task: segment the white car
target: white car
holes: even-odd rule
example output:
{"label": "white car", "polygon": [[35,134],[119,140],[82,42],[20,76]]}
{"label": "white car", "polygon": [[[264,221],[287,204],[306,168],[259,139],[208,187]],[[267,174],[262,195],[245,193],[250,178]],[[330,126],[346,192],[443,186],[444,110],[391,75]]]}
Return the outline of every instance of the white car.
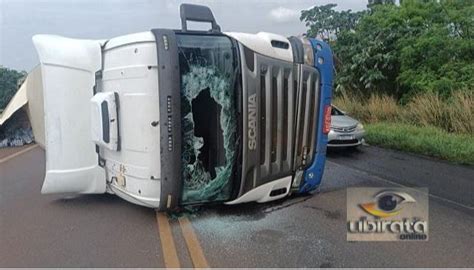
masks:
{"label": "white car", "polygon": [[331,126],[330,131],[328,135],[328,147],[356,147],[364,143],[364,137],[365,133],[364,126],[360,122],[353,118],[347,115],[342,111],[332,105],[331,116]]}

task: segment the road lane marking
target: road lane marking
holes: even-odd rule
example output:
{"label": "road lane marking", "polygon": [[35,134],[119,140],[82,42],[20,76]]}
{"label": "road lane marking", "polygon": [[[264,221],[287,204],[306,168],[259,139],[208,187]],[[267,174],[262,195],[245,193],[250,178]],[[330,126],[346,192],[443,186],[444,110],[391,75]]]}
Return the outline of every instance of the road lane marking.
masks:
{"label": "road lane marking", "polygon": [[39,146],[36,144],[31,146],[30,146],[22,150],[12,154],[4,158],[0,159],[0,164],[1,164],[14,158],[25,153],[30,151],[34,149]]}
{"label": "road lane marking", "polygon": [[186,244],[194,266],[196,268],[210,268],[208,263],[204,255],[204,253],[199,242],[192,226],[188,218],[186,217],[180,217],[179,221]]}
{"label": "road lane marking", "polygon": [[158,229],[164,258],[165,268],[179,268],[180,264],[177,253],[176,248],[172,234],[168,218],[166,214],[159,212],[157,212],[156,216],[158,225]]}

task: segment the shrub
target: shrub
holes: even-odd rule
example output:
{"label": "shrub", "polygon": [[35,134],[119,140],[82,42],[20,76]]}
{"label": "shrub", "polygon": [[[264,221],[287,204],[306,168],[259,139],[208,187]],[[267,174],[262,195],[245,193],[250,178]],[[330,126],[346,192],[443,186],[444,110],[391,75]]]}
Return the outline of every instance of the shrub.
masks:
{"label": "shrub", "polygon": [[0,66],[0,113],[4,109],[12,97],[13,97],[22,81],[26,76],[26,72],[22,71],[21,72],[11,69]]}
{"label": "shrub", "polygon": [[400,122],[422,127],[437,127],[449,132],[455,133],[474,134],[474,91],[458,91],[448,98],[444,98],[436,93],[429,93],[419,94],[411,98],[406,105],[399,104],[394,98],[387,95],[371,95],[368,99],[364,99],[359,95],[343,94],[334,98],[333,103],[338,107],[357,119],[365,123],[392,122]]}
{"label": "shrub", "polygon": [[380,122],[366,125],[366,139],[369,144],[379,145],[385,147],[432,156],[459,163],[474,165],[474,136],[471,134],[455,134],[449,133],[439,128],[431,127],[417,127],[409,124],[399,123],[394,123]]}

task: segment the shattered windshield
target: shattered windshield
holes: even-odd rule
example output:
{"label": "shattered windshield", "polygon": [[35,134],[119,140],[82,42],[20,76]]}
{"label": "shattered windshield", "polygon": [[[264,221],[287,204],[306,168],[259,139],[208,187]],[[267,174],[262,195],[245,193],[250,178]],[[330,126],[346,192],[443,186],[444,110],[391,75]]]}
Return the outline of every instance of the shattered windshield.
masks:
{"label": "shattered windshield", "polygon": [[235,82],[238,66],[234,47],[230,39],[224,36],[186,35],[177,35],[181,81],[182,152],[181,156],[182,164],[182,173],[184,182],[182,199],[183,203],[191,203],[213,201],[228,200],[231,194],[234,164],[236,158],[237,142],[237,120],[235,104]]}

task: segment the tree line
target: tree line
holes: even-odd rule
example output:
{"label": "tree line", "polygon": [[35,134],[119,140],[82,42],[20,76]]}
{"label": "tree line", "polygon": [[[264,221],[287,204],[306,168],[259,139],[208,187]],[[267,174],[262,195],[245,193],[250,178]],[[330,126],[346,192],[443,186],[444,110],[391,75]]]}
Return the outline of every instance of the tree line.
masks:
{"label": "tree line", "polygon": [[370,0],[367,10],[357,12],[335,10],[336,4],[317,6],[302,11],[300,19],[308,26],[307,36],[318,37],[330,43],[334,51],[336,63],[336,94],[346,92],[369,96],[375,94],[387,94],[403,102],[420,93],[432,92],[448,98],[455,91],[474,91],[474,0],[404,0],[397,4],[391,0]]}
{"label": "tree line", "polygon": [[16,92],[23,80],[28,74],[24,71],[18,71],[1,66],[0,67],[0,113],[2,112]]}
{"label": "tree line", "polygon": [[[387,94],[404,103],[417,94],[431,92],[447,98],[455,91],[474,92],[474,0],[400,0],[398,5],[394,0],[369,0],[367,10],[356,12],[350,10],[336,11],[336,4],[316,6],[301,12],[300,20],[304,22],[308,28],[307,35],[311,37],[319,37],[330,43],[334,51],[336,63],[336,93],[347,93],[368,96],[375,94]],[[0,66],[0,113],[17,91],[19,81],[27,75],[24,71],[20,72]]]}

